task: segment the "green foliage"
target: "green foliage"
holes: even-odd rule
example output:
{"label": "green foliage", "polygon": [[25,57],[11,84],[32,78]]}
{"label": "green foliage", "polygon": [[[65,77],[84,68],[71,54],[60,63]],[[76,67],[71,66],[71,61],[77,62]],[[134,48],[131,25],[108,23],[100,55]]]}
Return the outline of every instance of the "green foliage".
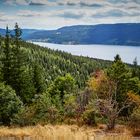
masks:
{"label": "green foliage", "polygon": [[[99,71],[89,80],[88,84],[90,89],[93,90],[93,94],[95,94],[95,98],[92,99],[95,101],[95,105],[93,108],[95,107],[98,111],[102,117],[107,118],[107,126],[108,130],[110,130],[114,129],[116,122],[120,113],[124,111],[124,109],[127,109],[134,106],[131,106],[139,101],[139,96],[134,93],[135,87],[131,86],[131,88],[134,90],[129,91],[126,90],[125,96],[120,94],[118,94],[118,82],[123,82],[121,81],[113,80],[115,79],[110,77],[103,71]],[[118,98],[120,99],[121,97],[121,103],[120,105],[120,100],[118,100]],[[128,112],[125,114],[129,115]],[[118,61],[114,62],[117,63]],[[126,89],[126,86],[125,87]]]}
{"label": "green foliage", "polygon": [[96,125],[96,115],[94,110],[93,109],[87,110],[89,109],[85,110],[82,116],[83,119],[85,123],[92,126]]}
{"label": "green foliage", "polygon": [[139,72],[137,59],[136,57],[133,62],[132,77],[133,76],[134,77],[139,75]]}
{"label": "green foliage", "polygon": [[85,86],[90,74],[96,70],[98,69],[105,68],[111,64],[111,62],[107,61],[100,60],[86,57],[78,56],[73,56],[70,54],[64,52],[51,50],[51,49],[40,47],[40,46],[25,42],[21,42],[21,45],[24,49],[28,55],[27,58],[28,56],[31,65],[35,63],[40,65],[41,67],[45,72],[45,73],[44,77],[47,85],[49,85],[59,76],[64,76],[68,73],[70,73],[75,79],[76,84],[79,88],[84,89]]}
{"label": "green foliage", "polygon": [[34,125],[35,124],[32,117],[33,117],[33,110],[32,109],[34,108],[30,107],[25,106],[27,107],[25,107],[23,106],[18,113],[17,112],[11,120],[11,125],[19,125],[19,126]]}
{"label": "green foliage", "polygon": [[90,99],[89,103],[87,104],[83,113],[82,114],[82,118],[85,124],[93,126],[97,125],[97,119],[96,121],[98,112],[95,106],[95,104],[93,100],[94,99]]}
{"label": "green foliage", "polygon": [[6,85],[5,85],[2,83],[0,83],[0,105],[1,103],[0,108],[0,123],[8,125],[10,124],[11,120],[14,116],[17,112],[18,113],[22,106],[22,102],[20,101],[19,97],[17,97],[15,92],[10,86]]}
{"label": "green foliage", "polygon": [[10,39],[8,27],[6,27],[6,31],[5,42],[5,48],[4,46],[3,51],[5,55],[4,55],[2,60],[3,62],[3,66],[2,70],[3,76],[3,80],[7,83],[5,84],[10,84],[10,80],[11,76],[10,78],[12,63],[12,59],[11,61],[12,57],[12,54],[10,44]]}
{"label": "green foliage", "polygon": [[[32,70],[28,68],[24,68],[23,72],[21,73],[19,78],[18,80],[20,81],[19,85],[20,83],[20,96],[21,100],[25,103],[31,103],[32,101],[32,97],[33,99],[36,93],[36,91],[35,86],[33,82],[33,77],[31,71]],[[19,93],[17,93],[18,94],[19,96]]]}
{"label": "green foliage", "polygon": [[60,77],[60,76],[56,78],[49,88],[48,91],[53,99],[56,95],[59,95],[61,102],[62,100],[62,105],[64,104],[64,100],[65,96],[75,93],[76,88],[75,84],[75,80],[74,79],[70,74],[66,74],[66,76],[64,76]]}
{"label": "green foliage", "polygon": [[130,127],[132,131],[132,135],[136,137],[139,137],[140,135],[140,124],[139,126],[140,122],[140,107],[137,107],[137,109],[136,107],[130,117],[129,127]]}
{"label": "green foliage", "polygon": [[35,110],[32,112],[35,112],[31,114],[33,114],[33,121],[35,124],[40,123],[54,123],[60,120],[60,116],[59,112],[60,110],[60,106],[56,106],[56,105],[52,103],[51,98],[49,94],[50,93],[45,92],[47,93],[44,93],[41,95],[36,99],[35,100],[33,104],[33,108],[31,109]]}
{"label": "green foliage", "polygon": [[[10,80],[9,78],[10,82],[7,84],[11,85],[11,86],[16,92],[16,94],[23,97],[22,94],[21,89],[22,91],[22,86],[21,82],[23,74],[24,70],[25,72],[26,54],[25,56],[23,49],[22,51],[20,43],[21,37],[21,29],[19,28],[17,22],[15,25],[15,30],[14,28],[15,33],[14,38],[14,44],[11,51],[12,55],[12,59],[11,66],[12,64],[10,75]],[[24,98],[23,101],[25,100]]]}
{"label": "green foliage", "polygon": [[[124,101],[127,97],[127,93],[130,91],[132,91],[136,93],[139,93],[140,91],[140,82],[138,78],[139,77],[133,77],[131,69],[130,68],[129,69],[127,65],[123,63],[119,55],[118,54],[115,58],[114,62],[111,67],[107,69],[107,74],[110,78],[111,79],[118,85],[116,85],[117,89],[116,90],[117,100],[121,107],[123,105]],[[126,109],[127,113],[125,112],[123,113],[128,115],[128,111]]]}
{"label": "green foliage", "polygon": [[36,91],[35,91],[38,95],[38,93],[42,93],[45,92],[46,88],[45,79],[45,74],[44,73],[46,72],[44,72],[42,67],[38,64],[37,63],[33,65],[33,80],[34,86]]}
{"label": "green foliage", "polygon": [[136,107],[131,115],[130,120],[130,126],[134,128],[140,128],[139,123],[140,125],[140,107],[137,108]]}
{"label": "green foliage", "polygon": [[39,123],[45,124],[46,123],[52,123],[57,122],[58,118],[57,119],[58,115],[58,109],[52,104],[51,99],[48,93],[44,93],[40,95],[36,95],[34,99],[33,98],[33,103],[29,105],[22,108],[13,118],[11,123],[13,124],[17,124],[21,126],[31,125],[35,125]]}
{"label": "green foliage", "polygon": [[72,95],[69,95],[65,96],[64,104],[65,102],[64,107],[64,117],[69,118],[75,118],[76,114],[77,105],[76,100],[76,96]]}

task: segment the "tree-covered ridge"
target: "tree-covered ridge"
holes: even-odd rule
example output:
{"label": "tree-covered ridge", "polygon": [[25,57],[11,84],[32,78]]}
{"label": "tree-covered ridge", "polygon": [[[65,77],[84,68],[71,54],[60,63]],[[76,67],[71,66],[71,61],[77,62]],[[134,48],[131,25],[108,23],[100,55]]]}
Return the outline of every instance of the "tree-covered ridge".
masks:
{"label": "tree-covered ridge", "polygon": [[[119,45],[136,46],[140,46],[140,38],[139,40],[140,32],[140,24],[138,23],[119,23],[115,24],[109,24],[89,25],[82,25],[68,26],[64,27],[54,30],[45,30],[27,29],[23,29],[22,39],[26,40],[41,41],[53,43],[62,44],[95,44],[114,45]],[[0,32],[3,36],[5,33],[4,29],[0,29]],[[11,31],[14,35],[13,30],[11,30]]]}
{"label": "tree-covered ridge", "polygon": [[67,73],[70,73],[75,79],[77,83],[80,88],[85,86],[85,83],[88,78],[89,78],[90,74],[98,69],[100,69],[105,68],[111,64],[111,61],[107,61],[98,59],[88,58],[89,57],[75,56],[71,55],[71,54],[60,51],[55,51],[48,48],[44,48],[34,44],[25,42],[23,42],[25,41],[21,42],[23,47],[28,54],[31,62],[34,62],[41,66],[45,71],[46,76],[46,80],[48,81],[52,80],[53,81],[58,75],[63,76]]}
{"label": "tree-covered ridge", "polygon": [[[140,46],[140,38],[139,40],[140,32],[140,24],[138,23],[118,23],[116,24],[109,24],[89,25],[82,25],[68,26],[64,27],[54,30],[45,30],[27,29],[23,29],[23,31],[22,38],[26,40],[42,41],[47,42],[61,44],[95,44],[114,45]],[[0,29],[0,32],[2,35],[5,34],[4,29]],[[12,30],[10,31],[14,34]]]}
{"label": "tree-covered ridge", "polygon": [[23,41],[21,39],[22,32],[16,23],[14,31],[15,33],[11,35],[7,26],[6,30],[6,34],[5,38],[1,37],[0,41],[1,53],[0,51],[1,61],[1,78],[7,85],[11,85],[14,90],[16,90],[17,94],[17,95],[21,96],[22,100],[25,102],[30,102],[33,97],[37,93],[43,92],[50,84],[52,84],[55,79],[60,76],[64,76],[68,73],[75,78],[75,84],[77,85],[78,89],[84,89],[85,86],[90,74],[99,69],[105,68],[111,64],[111,62],[102,60],[85,57],[74,56],[68,53],[63,52],[59,51],[55,51],[50,49],[41,47],[37,45]]}

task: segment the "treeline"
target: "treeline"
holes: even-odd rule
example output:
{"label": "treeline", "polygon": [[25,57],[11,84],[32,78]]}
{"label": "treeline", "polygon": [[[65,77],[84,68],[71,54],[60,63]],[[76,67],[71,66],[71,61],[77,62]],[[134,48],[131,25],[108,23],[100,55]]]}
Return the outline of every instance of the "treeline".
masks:
{"label": "treeline", "polygon": [[[79,56],[74,56],[68,53],[56,51],[26,42],[22,41],[21,36],[22,32],[17,23],[14,30],[15,34],[11,36],[7,26],[6,31],[6,36],[0,38],[0,104],[0,123],[3,125],[34,125],[38,123],[44,124],[49,123],[59,123],[63,122],[68,123],[85,123],[91,125],[95,125],[99,121],[107,121],[108,126],[109,128],[113,127],[117,118],[121,116],[127,117],[132,115],[139,102],[140,88],[140,68],[137,64],[137,60],[135,59],[133,67],[128,66],[122,62],[118,54],[113,63],[109,61],[106,61]],[[130,104],[122,105],[128,98]],[[111,97],[109,102],[106,98]],[[99,108],[99,104],[104,105]],[[114,108],[117,111],[114,113]],[[109,108],[106,108],[108,104]],[[111,118],[107,117],[111,115]],[[109,120],[113,120],[110,123]],[[99,95],[101,96],[94,96]]]}

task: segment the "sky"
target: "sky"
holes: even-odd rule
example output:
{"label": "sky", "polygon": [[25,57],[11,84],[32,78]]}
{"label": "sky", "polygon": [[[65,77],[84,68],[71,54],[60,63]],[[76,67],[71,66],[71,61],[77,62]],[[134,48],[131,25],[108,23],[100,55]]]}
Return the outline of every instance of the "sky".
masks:
{"label": "sky", "polygon": [[64,26],[79,25],[93,25],[97,24],[116,23],[140,23],[140,0],[0,0],[0,28],[5,28],[6,24],[7,25],[11,28],[13,28],[15,23],[17,22],[21,28],[48,29],[56,29]]}

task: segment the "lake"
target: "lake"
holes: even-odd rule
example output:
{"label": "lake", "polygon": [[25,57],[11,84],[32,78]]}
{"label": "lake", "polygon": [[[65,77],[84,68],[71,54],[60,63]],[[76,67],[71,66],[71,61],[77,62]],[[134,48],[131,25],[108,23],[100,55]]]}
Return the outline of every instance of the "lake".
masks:
{"label": "lake", "polygon": [[70,53],[74,55],[78,55],[87,56],[89,57],[102,59],[107,60],[114,60],[114,56],[117,54],[119,54],[121,57],[123,61],[123,62],[130,63],[132,64],[135,57],[136,58],[137,56],[138,64],[140,64],[140,45],[139,47],[131,46],[127,46],[109,45],[66,45],[56,44],[40,42],[33,42],[33,43],[41,46],[46,47],[51,49],[64,51]]}

